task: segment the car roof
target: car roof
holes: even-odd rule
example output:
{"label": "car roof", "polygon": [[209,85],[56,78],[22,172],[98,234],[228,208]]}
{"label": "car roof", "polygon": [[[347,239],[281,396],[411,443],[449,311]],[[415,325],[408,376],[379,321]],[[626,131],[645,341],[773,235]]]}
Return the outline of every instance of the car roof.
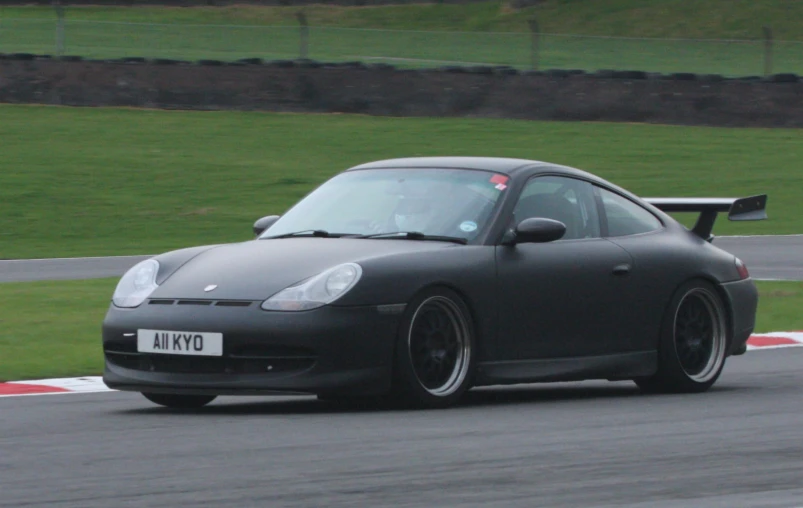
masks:
{"label": "car roof", "polygon": [[509,174],[519,168],[536,166],[538,165],[551,166],[551,164],[539,161],[513,158],[491,157],[446,156],[444,157],[416,157],[388,159],[365,163],[348,169],[348,170],[394,168],[438,168],[461,169],[486,170]]}
{"label": "car roof", "polygon": [[413,168],[433,168],[483,170],[501,173],[515,178],[519,175],[528,176],[539,173],[554,173],[583,178],[597,184],[601,184],[614,189],[633,198],[638,199],[638,197],[626,190],[592,173],[576,168],[559,164],[534,160],[498,157],[441,156],[439,157],[417,157],[388,159],[365,163],[351,168],[345,171],[368,169]]}

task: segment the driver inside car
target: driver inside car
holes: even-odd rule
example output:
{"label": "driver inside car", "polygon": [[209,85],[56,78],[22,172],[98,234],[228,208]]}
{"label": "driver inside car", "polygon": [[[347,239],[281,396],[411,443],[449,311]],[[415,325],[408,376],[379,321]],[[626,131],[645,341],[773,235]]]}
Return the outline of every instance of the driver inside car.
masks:
{"label": "driver inside car", "polygon": [[427,229],[430,225],[435,213],[434,207],[430,203],[431,199],[423,196],[402,196],[392,214],[392,221],[396,231],[403,231],[407,232],[411,231],[428,233]]}

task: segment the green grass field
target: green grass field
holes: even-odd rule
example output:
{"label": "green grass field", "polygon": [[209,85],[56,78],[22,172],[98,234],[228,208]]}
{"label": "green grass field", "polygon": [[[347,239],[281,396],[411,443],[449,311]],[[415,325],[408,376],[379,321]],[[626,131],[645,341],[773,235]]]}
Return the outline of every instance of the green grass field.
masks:
{"label": "green grass field", "polygon": [[[0,336],[0,349],[2,356],[0,363],[0,381],[32,379],[67,376],[96,375],[102,373],[102,359],[100,327],[116,283],[118,279],[101,279],[97,280],[19,283],[0,283],[0,320],[3,324],[3,332]],[[756,332],[803,330],[803,320],[799,310],[803,305],[803,282],[757,282],[760,293]]]}
{"label": "green grass field", "polygon": [[[772,26],[777,40],[803,40],[803,4],[797,0],[634,0],[545,0],[536,7],[515,10],[506,2],[497,0],[460,5],[436,3],[370,7],[344,7],[319,4],[303,7],[311,25],[325,26],[411,30],[488,31],[527,31],[527,19],[536,14],[545,33],[568,33],[610,36],[750,39],[760,37],[761,26]],[[95,6],[69,6],[68,16],[73,19],[151,23],[214,24],[240,25],[296,25],[297,7],[268,7],[241,5],[222,7],[123,7],[103,6],[103,0],[98,0]],[[0,6],[0,18],[52,18],[54,10],[50,7],[23,6]]]}
{"label": "green grass field", "polygon": [[0,106],[0,138],[3,144],[0,160],[0,258],[25,258],[146,254],[194,245],[238,241],[250,238],[252,221],[264,215],[280,213],[328,177],[357,163],[386,158],[422,155],[481,155],[518,157],[550,161],[586,169],[643,196],[741,196],[767,192],[769,221],[732,223],[720,217],[714,234],[783,234],[803,232],[803,216],[800,212],[800,190],[803,186],[803,134],[802,130],[702,128],[614,123],[573,123],[475,119],[391,118],[348,115],[312,115],[251,112],[199,112],[5,105]]}
{"label": "green grass field", "polygon": [[[415,5],[354,8],[317,5],[305,8],[312,26],[308,57],[328,61],[359,60],[417,67],[459,63],[503,64],[531,68],[532,52],[526,21],[536,14],[544,34],[577,34],[573,36],[543,35],[540,41],[539,68],[612,69],[634,69],[659,72],[694,72],[744,76],[763,73],[762,25],[772,26],[776,40],[773,71],[803,73],[803,22],[803,3],[786,0],[620,0],[548,1],[536,8],[515,10],[500,1],[463,5]],[[299,35],[295,18],[298,8],[235,6],[218,8],[94,7],[70,7],[67,18],[64,52],[94,58],[134,56],[190,59],[299,58]],[[49,7],[0,7],[0,52],[55,53],[56,27],[54,13]],[[744,39],[755,42],[666,40],[654,37]],[[653,37],[638,40],[621,37]]]}

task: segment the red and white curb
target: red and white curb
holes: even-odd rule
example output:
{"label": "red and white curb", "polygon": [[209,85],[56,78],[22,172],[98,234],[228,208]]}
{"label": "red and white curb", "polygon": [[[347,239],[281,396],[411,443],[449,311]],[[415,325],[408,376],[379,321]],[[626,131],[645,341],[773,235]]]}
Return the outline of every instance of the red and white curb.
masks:
{"label": "red and white curb", "polygon": [[[0,397],[34,395],[79,393],[93,393],[114,391],[106,386],[100,376],[89,376],[85,377],[19,381],[0,383]],[[762,349],[772,349],[803,346],[803,330],[793,332],[772,332],[752,335],[748,341],[748,352]]]}
{"label": "red and white curb", "polygon": [[64,378],[37,380],[17,381],[12,382],[0,383],[0,397],[10,396],[31,395],[57,394],[72,393],[89,393],[113,391],[104,384],[101,376],[87,376],[89,377],[71,378]]}
{"label": "red and white curb", "polygon": [[797,331],[795,332],[773,332],[761,334],[754,334],[748,339],[747,346],[748,351],[759,349],[771,349],[803,346],[803,331]]}

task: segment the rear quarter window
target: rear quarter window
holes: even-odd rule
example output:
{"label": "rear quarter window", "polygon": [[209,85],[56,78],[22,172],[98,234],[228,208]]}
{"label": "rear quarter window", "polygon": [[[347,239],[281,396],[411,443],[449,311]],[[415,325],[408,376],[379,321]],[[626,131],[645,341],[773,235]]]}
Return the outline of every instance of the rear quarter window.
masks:
{"label": "rear quarter window", "polygon": [[615,193],[599,188],[601,198],[607,221],[609,237],[627,236],[651,232],[661,229],[664,225],[652,213],[633,202]]}

